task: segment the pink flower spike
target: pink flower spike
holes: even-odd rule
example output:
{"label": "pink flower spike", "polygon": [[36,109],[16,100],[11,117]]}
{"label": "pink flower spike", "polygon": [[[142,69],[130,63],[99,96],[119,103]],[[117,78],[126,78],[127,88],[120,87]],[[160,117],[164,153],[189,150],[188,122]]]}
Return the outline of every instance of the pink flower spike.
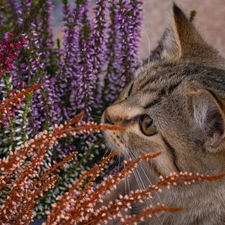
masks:
{"label": "pink flower spike", "polygon": [[3,126],[4,125],[8,125],[8,122],[4,121],[2,121]]}
{"label": "pink flower spike", "polygon": [[6,58],[10,64],[11,63],[14,61],[10,58],[8,57]]}
{"label": "pink flower spike", "polygon": [[8,71],[10,70],[10,67],[6,66],[5,65],[5,70]]}
{"label": "pink flower spike", "polygon": [[5,41],[9,43],[10,43],[10,40],[6,38]]}
{"label": "pink flower spike", "polygon": [[22,39],[22,42],[26,44],[27,44],[27,43],[26,39]]}
{"label": "pink flower spike", "polygon": [[10,32],[7,33],[9,34],[7,35],[14,36],[14,34]]}
{"label": "pink flower spike", "polygon": [[21,49],[23,47],[21,45],[17,45],[15,46],[17,49]]}

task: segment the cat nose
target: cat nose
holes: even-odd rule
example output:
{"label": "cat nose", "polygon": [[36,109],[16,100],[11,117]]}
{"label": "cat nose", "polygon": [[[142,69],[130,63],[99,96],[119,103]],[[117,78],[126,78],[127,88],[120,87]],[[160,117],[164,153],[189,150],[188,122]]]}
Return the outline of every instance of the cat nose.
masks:
{"label": "cat nose", "polygon": [[[124,113],[123,113],[121,108],[120,105],[116,104],[118,105],[109,106],[104,112],[102,116],[101,121],[103,124],[114,125],[118,126],[122,126],[124,121],[126,120],[126,116],[123,115]],[[122,114],[123,116],[122,118]]]}
{"label": "cat nose", "polygon": [[103,116],[103,123],[105,124],[109,124],[114,125],[114,123],[113,123],[111,118],[108,113],[107,109],[106,109]]}

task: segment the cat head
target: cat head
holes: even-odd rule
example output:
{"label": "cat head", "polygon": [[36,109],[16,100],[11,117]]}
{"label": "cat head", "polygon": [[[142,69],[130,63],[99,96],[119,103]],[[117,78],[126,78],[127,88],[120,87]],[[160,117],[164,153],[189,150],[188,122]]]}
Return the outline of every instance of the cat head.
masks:
{"label": "cat head", "polygon": [[166,175],[173,171],[180,172],[178,171],[198,172],[208,174],[218,174],[225,171],[225,78],[224,59],[220,57],[217,51],[203,40],[195,28],[180,9],[174,3],[172,17],[172,27],[168,32],[164,45],[164,49],[161,60],[145,65],[137,70],[132,81],[127,85],[115,103],[106,109],[102,116],[102,123],[126,127],[126,130],[110,131],[105,131],[105,136],[108,143],[111,148],[128,156],[136,156],[149,153],[152,154],[162,151],[162,155],[151,161],[151,166],[156,173],[160,175]]}

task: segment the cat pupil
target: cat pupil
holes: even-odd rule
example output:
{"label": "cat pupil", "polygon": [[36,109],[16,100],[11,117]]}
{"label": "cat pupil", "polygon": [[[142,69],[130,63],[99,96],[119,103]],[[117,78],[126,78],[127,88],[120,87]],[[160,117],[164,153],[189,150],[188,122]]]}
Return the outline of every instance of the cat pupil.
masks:
{"label": "cat pupil", "polygon": [[150,116],[146,114],[147,115],[142,116],[141,119],[140,124],[140,128],[143,134],[147,135],[148,136],[152,135],[156,133],[156,128],[153,124],[153,121],[151,117],[150,119]]}
{"label": "cat pupil", "polygon": [[148,128],[152,125],[152,120],[150,118],[146,118],[148,119],[145,119],[145,123],[147,129]]}
{"label": "cat pupil", "polygon": [[128,98],[132,92],[133,87],[133,83],[130,88],[128,94]]}

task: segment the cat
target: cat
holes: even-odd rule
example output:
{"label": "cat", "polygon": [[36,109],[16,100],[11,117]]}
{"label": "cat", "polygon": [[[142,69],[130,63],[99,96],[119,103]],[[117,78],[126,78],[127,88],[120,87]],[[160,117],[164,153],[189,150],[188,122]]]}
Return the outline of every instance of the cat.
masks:
{"label": "cat", "polygon": [[[112,150],[119,151],[126,157],[135,157],[148,153],[152,154],[162,151],[161,155],[140,167],[129,180],[129,185],[120,184],[116,193],[124,193],[130,189],[147,187],[149,183],[156,183],[160,175],[166,176],[175,171],[177,173],[184,171],[209,175],[217,175],[225,172],[225,61],[214,48],[205,42],[192,24],[177,5],[173,4],[171,27],[164,42],[164,48],[160,60],[144,65],[135,72],[133,80],[126,86],[117,100],[103,112],[102,119],[104,124],[126,127],[126,130],[106,131],[104,135],[109,146]],[[153,225],[157,224],[176,225],[214,225],[225,224],[225,178],[210,182],[198,182],[189,186],[180,183],[169,190],[165,189],[159,194],[153,194],[153,205],[157,202],[161,202],[170,207],[182,207],[184,210],[174,213],[163,213],[144,221],[143,224]],[[145,202],[144,204],[134,207],[130,213],[139,213],[141,209],[152,203]]]}

